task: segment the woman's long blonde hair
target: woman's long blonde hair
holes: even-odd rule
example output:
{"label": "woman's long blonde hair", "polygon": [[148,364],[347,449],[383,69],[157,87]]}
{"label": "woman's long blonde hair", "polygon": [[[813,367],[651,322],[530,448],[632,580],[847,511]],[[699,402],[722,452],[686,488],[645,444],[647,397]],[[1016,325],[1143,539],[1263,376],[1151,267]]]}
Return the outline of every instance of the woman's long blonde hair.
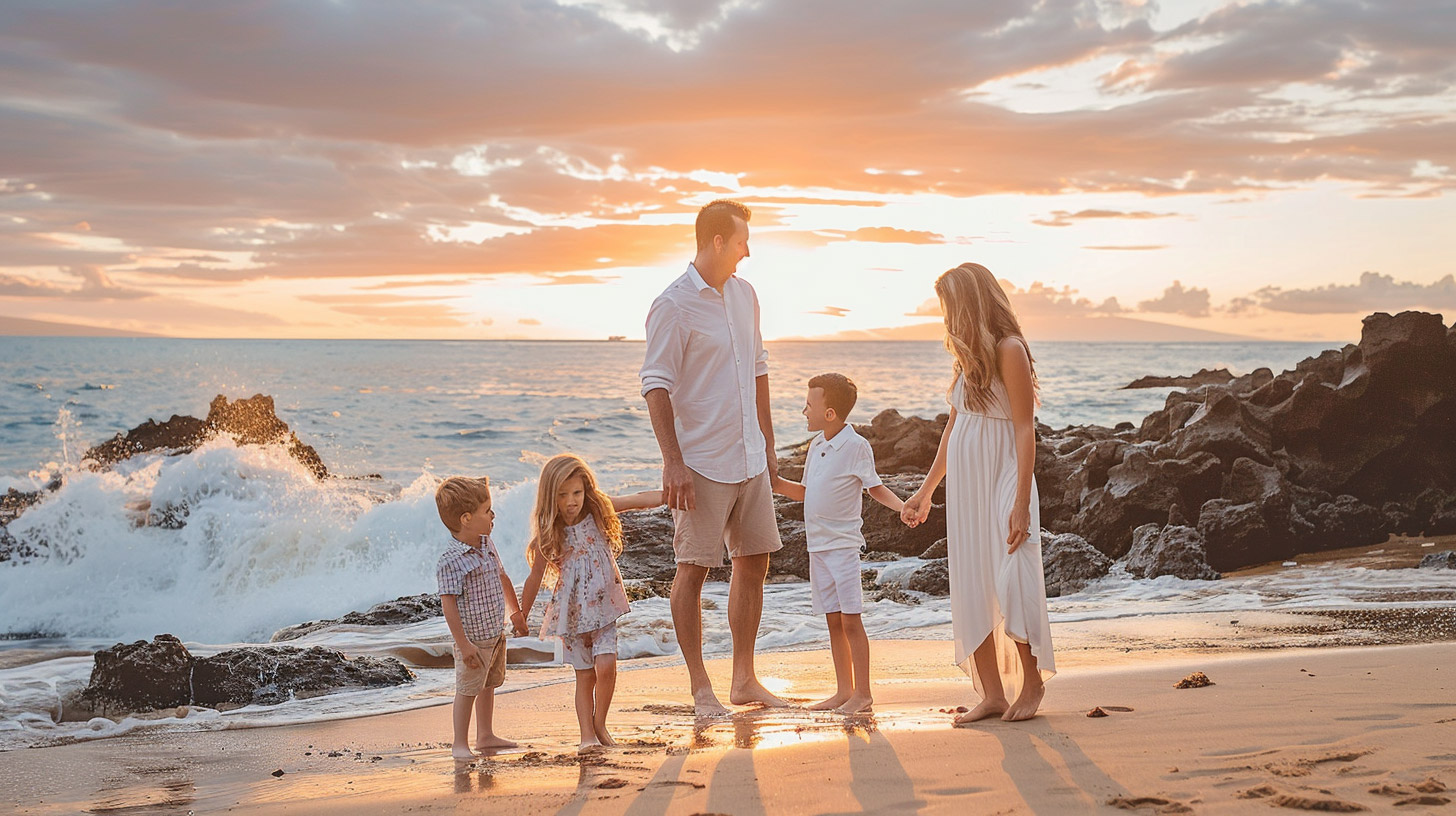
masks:
{"label": "woman's long blonde hair", "polygon": [[547,586],[555,586],[563,557],[566,523],[557,510],[556,496],[565,482],[574,476],[581,478],[584,490],[583,515],[590,513],[601,533],[606,537],[613,557],[620,555],[622,548],[621,524],[609,497],[599,489],[595,476],[584,460],[573,454],[561,454],[551,458],[543,467],[539,479],[536,501],[532,516],[532,532],[526,551],[527,563],[534,569],[538,559],[544,559],[546,564],[544,580]]}
{"label": "woman's long blonde hair", "polygon": [[[957,377],[965,376],[964,394],[966,410],[984,410],[990,401],[992,383],[1001,378],[997,349],[999,343],[1008,337],[1016,337],[1026,344],[1019,323],[1006,293],[987,268],[977,263],[968,262],[946,272],[937,279],[934,288],[940,300],[946,329],[945,346],[954,359],[952,384],[948,393],[953,394]],[[1027,356],[1032,369],[1033,394],[1037,392],[1038,386],[1033,359],[1027,347]]]}

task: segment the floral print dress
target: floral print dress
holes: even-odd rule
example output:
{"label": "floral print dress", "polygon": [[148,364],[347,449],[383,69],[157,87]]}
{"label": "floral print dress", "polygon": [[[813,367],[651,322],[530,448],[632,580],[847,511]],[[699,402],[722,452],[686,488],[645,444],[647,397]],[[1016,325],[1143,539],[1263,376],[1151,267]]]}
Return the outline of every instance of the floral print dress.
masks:
{"label": "floral print dress", "polygon": [[584,634],[612,624],[630,608],[623,581],[606,538],[601,532],[592,516],[588,513],[581,521],[566,528],[559,577],[547,606],[542,629],[542,637]]}

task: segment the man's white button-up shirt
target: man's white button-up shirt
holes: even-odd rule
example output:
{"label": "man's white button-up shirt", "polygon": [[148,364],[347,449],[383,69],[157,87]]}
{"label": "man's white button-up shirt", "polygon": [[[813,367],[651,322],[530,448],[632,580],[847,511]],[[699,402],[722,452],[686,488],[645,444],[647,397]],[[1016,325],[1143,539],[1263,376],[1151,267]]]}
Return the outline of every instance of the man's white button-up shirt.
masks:
{"label": "man's white button-up shirt", "polygon": [[755,378],[768,373],[767,358],[759,327],[759,305],[753,286],[734,275],[724,283],[722,294],[706,283],[691,263],[685,273],[668,286],[653,303],[646,319],[646,354],[640,373],[643,395],[659,387],[667,391],[673,404],[675,428],[685,464],[702,476],[721,483],[738,483],[754,477],[767,469],[765,439],[758,422]]}

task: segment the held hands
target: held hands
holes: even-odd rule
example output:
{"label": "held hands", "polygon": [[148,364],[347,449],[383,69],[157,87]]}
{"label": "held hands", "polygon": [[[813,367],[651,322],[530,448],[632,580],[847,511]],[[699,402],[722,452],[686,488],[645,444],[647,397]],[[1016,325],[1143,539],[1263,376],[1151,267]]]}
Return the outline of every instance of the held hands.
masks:
{"label": "held hands", "polygon": [[1030,514],[1028,505],[1017,503],[1009,515],[1008,524],[1007,550],[1008,554],[1014,553],[1023,543],[1029,539]]}
{"label": "held hands", "polygon": [[522,637],[528,635],[528,630],[525,612],[524,610],[518,610],[509,617],[512,625],[513,636],[518,637]]}
{"label": "held hands", "polygon": [[901,514],[901,521],[912,528],[925,521],[929,514],[931,504],[930,497],[918,492],[905,501]]}

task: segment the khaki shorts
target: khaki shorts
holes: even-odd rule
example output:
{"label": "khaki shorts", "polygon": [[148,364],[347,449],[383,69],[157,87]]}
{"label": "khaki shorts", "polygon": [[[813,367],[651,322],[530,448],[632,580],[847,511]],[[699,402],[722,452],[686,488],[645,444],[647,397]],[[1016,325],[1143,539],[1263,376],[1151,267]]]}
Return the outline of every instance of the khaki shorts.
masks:
{"label": "khaki shorts", "polygon": [[675,562],[712,568],[723,566],[724,547],[731,558],[772,553],[782,548],[767,471],[740,483],[719,483],[691,471],[695,493],[695,509],[690,511],[673,509]]}
{"label": "khaki shorts", "polygon": [[479,695],[483,689],[499,687],[503,684],[506,664],[506,636],[503,634],[496,637],[472,642],[481,654],[481,666],[473,669],[467,665],[463,655],[458,648],[452,645],[452,651],[455,665],[456,691],[457,695],[473,697]]}

